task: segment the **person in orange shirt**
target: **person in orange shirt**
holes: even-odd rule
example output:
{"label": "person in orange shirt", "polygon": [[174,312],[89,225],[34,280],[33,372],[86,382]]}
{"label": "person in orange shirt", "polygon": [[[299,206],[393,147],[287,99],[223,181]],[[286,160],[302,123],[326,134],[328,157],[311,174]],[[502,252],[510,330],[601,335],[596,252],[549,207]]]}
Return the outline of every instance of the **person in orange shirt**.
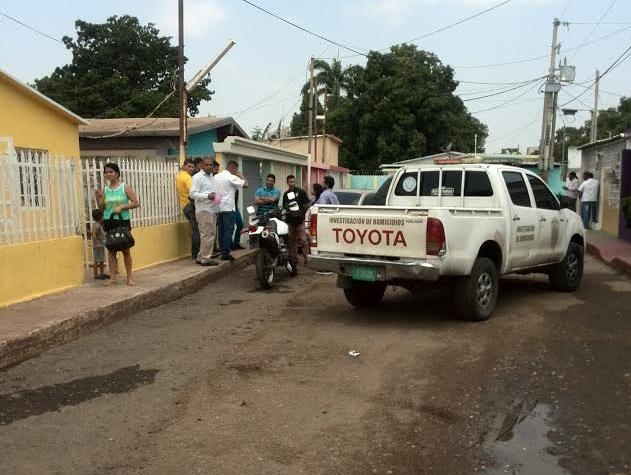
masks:
{"label": "person in orange shirt", "polygon": [[189,194],[192,181],[192,176],[195,172],[195,166],[192,159],[186,157],[181,169],[176,176],[176,189],[181,210],[190,223],[191,227],[191,247],[192,259],[197,259],[200,247],[200,235],[197,221],[195,215],[195,208],[194,204],[189,198]]}

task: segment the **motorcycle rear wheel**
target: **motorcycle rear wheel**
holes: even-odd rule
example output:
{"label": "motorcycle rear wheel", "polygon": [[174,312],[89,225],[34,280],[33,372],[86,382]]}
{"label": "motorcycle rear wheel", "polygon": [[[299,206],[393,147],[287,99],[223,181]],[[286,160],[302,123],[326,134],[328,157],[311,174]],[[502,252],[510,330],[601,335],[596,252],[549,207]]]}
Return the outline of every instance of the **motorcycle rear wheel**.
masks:
{"label": "motorcycle rear wheel", "polygon": [[263,289],[269,289],[272,287],[274,279],[274,270],[273,259],[271,255],[266,250],[262,250],[257,254],[255,262],[257,278],[260,284]]}

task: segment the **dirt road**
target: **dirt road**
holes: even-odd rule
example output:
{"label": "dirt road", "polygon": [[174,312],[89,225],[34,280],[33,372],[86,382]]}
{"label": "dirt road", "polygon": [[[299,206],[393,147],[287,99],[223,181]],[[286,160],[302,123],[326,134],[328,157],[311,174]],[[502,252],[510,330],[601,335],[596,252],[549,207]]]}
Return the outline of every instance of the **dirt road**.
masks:
{"label": "dirt road", "polygon": [[307,269],[295,279],[283,278],[274,291],[258,291],[252,266],[178,301],[142,312],[0,373],[0,472],[8,474],[362,474],[379,473],[440,474],[509,473],[532,474],[631,474],[631,281],[589,258],[583,285],[576,295],[551,292],[543,276],[503,278],[496,315],[484,323],[463,323],[451,315],[448,292],[432,291],[413,296],[402,290],[388,291],[383,305],[375,311],[353,311],[335,285],[335,276],[320,276]]}

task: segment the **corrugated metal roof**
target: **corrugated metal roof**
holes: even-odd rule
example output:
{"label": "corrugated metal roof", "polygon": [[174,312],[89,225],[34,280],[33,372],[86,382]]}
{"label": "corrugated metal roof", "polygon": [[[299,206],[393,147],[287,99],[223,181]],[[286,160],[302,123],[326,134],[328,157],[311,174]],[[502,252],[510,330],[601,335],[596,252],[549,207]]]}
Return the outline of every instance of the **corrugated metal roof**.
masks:
{"label": "corrugated metal roof", "polygon": [[[79,132],[80,137],[90,137],[125,136],[129,137],[152,136],[179,136],[179,118],[116,118],[114,119],[93,119],[86,125],[80,127]],[[247,133],[242,129],[232,117],[193,117],[187,119],[189,135],[219,128],[228,125],[234,125],[242,136],[247,137]]]}

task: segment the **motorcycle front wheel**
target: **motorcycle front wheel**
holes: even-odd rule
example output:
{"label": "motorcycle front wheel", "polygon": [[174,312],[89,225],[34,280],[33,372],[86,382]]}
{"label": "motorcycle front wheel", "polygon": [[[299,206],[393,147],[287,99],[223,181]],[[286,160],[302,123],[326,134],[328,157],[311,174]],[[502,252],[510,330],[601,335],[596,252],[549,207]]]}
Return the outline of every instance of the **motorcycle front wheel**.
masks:
{"label": "motorcycle front wheel", "polygon": [[257,278],[262,288],[266,289],[270,289],[272,287],[274,279],[274,270],[273,259],[271,255],[266,250],[262,250],[257,254],[255,263],[256,269]]}

